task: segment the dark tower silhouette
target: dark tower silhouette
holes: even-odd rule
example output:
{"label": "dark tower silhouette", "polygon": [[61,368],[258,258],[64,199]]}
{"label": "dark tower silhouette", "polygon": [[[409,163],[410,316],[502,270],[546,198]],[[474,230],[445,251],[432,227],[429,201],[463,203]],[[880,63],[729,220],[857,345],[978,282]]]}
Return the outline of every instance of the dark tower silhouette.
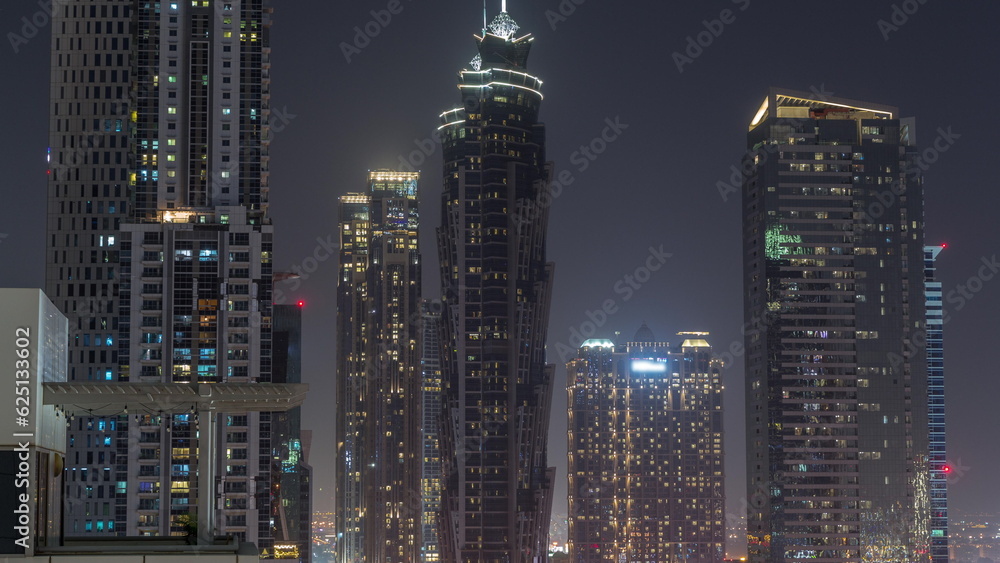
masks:
{"label": "dark tower silhouette", "polygon": [[545,159],[545,128],[538,120],[541,80],[527,73],[527,61],[532,41],[531,35],[517,36],[517,25],[503,9],[478,39],[478,55],[458,77],[463,106],[441,114],[444,161],[443,214],[439,237],[443,291],[442,338],[442,372],[445,388],[441,441],[444,481],[440,524],[442,561],[456,562],[530,562],[545,561],[554,469],[547,466],[546,447],[554,366],[545,363],[545,347],[553,267],[546,259],[547,205],[541,205],[551,170]]}

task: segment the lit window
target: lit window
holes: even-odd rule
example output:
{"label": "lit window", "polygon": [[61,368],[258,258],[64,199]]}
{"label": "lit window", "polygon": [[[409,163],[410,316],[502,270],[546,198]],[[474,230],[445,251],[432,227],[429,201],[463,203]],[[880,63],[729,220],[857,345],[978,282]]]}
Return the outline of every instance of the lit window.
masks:
{"label": "lit window", "polygon": [[225,115],[230,115],[231,113],[231,108],[223,108],[222,112],[224,116]]}
{"label": "lit window", "polygon": [[221,177],[224,178],[229,178],[230,176],[230,171],[222,171],[221,173]]}
{"label": "lit window", "polygon": [[176,83],[177,81],[177,77],[175,76],[169,76],[168,78],[168,82],[171,83]]}
{"label": "lit window", "polygon": [[176,114],[177,112],[177,108],[175,107],[168,107],[168,114]]}
{"label": "lit window", "polygon": [[168,139],[167,142],[168,146],[175,146],[176,144],[176,139]]}

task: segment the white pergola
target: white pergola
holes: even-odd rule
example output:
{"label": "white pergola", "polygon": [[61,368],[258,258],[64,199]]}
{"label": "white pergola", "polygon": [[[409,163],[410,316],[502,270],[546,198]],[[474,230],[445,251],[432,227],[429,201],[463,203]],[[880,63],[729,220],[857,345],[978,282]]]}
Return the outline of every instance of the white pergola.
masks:
{"label": "white pergola", "polygon": [[307,384],[234,383],[215,384],[203,383],[74,383],[43,383],[43,404],[56,407],[67,416],[112,416],[128,414],[143,414],[164,415],[189,413],[198,415],[199,436],[198,476],[199,498],[198,506],[199,534],[199,545],[212,545],[215,534],[213,496],[215,473],[210,452],[216,448],[215,439],[218,413],[274,411],[286,411],[301,405],[308,390]]}

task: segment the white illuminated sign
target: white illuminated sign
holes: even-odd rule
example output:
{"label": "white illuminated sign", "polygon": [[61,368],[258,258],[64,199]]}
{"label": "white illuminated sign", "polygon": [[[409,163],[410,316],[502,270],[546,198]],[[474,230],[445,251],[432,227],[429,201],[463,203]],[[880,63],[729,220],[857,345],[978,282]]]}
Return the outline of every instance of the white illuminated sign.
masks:
{"label": "white illuminated sign", "polygon": [[667,367],[666,363],[662,361],[646,360],[640,360],[632,360],[631,365],[631,371],[635,373],[667,373]]}

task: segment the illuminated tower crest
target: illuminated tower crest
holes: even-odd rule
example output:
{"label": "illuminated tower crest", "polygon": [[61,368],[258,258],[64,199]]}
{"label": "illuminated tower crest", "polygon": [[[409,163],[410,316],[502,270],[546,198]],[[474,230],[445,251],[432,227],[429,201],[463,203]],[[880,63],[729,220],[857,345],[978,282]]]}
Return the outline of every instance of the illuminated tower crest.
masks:
{"label": "illuminated tower crest", "polygon": [[476,36],[480,53],[469,63],[475,71],[492,68],[522,69],[526,67],[528,56],[534,37],[530,34],[517,37],[520,27],[506,11],[506,1],[503,1],[500,13],[486,26],[487,14],[484,4],[484,28],[482,36]]}
{"label": "illuminated tower crest", "polygon": [[493,21],[489,26],[489,31],[493,34],[503,38],[509,41],[516,33],[519,29],[518,24],[512,19],[508,13],[504,10]]}

